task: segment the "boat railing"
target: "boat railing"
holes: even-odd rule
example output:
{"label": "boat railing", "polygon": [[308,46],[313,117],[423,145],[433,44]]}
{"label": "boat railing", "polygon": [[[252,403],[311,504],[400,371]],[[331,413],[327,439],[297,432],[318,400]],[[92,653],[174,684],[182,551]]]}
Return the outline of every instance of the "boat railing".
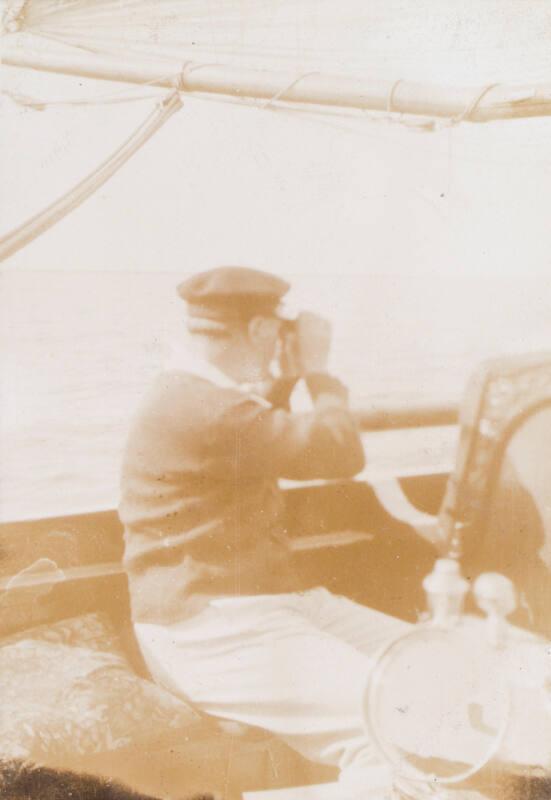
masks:
{"label": "boat railing", "polygon": [[[354,411],[365,443],[367,457],[365,469],[353,480],[368,485],[380,506],[400,523],[408,525],[429,542],[436,536],[436,508],[447,477],[452,468],[457,434],[457,407],[441,405],[407,406],[387,403]],[[120,524],[113,504],[93,508],[66,508],[60,513],[45,514],[37,517],[0,522],[0,546],[3,552],[3,569],[0,560],[0,592],[15,588],[53,585],[60,582],[82,581],[123,574]],[[51,551],[50,543],[56,536],[67,539],[69,546],[76,539],[83,541],[87,536],[104,543],[97,548],[97,558],[91,551],[83,557],[84,563],[58,564],[54,558],[49,568],[43,556]],[[297,549],[314,549],[324,546],[339,546],[339,537],[329,533],[312,535],[309,546],[305,537]],[[282,481],[282,488],[291,491],[318,487],[331,482],[317,480],[304,482]],[[340,531],[342,545],[356,541],[349,531]],[[20,541],[25,541],[25,564],[17,552]],[[428,503],[415,503],[419,497],[432,496],[439,495]]]}

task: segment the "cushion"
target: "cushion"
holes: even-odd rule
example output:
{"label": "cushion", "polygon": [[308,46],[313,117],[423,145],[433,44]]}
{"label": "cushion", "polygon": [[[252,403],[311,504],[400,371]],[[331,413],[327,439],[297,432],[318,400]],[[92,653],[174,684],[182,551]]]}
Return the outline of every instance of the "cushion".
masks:
{"label": "cushion", "polygon": [[2,756],[28,758],[38,762],[63,760],[74,755],[80,756],[115,750],[141,743],[184,739],[191,724],[201,722],[201,717],[183,702],[160,687],[135,675],[123,653],[118,636],[106,617],[100,614],[90,614],[25,631],[0,642],[0,684],[2,688],[2,707],[0,713],[0,736]]}

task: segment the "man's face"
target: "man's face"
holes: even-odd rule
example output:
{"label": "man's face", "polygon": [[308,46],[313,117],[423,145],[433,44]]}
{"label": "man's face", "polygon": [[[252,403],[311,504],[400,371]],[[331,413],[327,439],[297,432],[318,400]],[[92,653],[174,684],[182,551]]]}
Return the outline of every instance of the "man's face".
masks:
{"label": "man's face", "polygon": [[248,327],[248,337],[251,348],[252,347],[258,358],[259,363],[263,370],[267,372],[278,351],[282,321],[278,318],[274,316],[258,316],[251,320]]}

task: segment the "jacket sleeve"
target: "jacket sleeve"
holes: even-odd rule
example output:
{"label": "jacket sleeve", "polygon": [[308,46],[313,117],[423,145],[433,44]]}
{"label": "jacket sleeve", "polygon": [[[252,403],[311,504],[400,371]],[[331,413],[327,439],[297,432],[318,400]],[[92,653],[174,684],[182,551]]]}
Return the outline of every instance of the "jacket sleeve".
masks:
{"label": "jacket sleeve", "polygon": [[313,410],[307,413],[293,414],[284,409],[265,406],[251,398],[244,397],[233,404],[216,420],[209,438],[210,472],[222,478],[233,480],[260,477],[279,477],[300,480],[349,478],[364,467],[364,452],[359,432],[347,404],[347,391],[339,381],[327,375],[315,374],[306,379],[314,404]]}

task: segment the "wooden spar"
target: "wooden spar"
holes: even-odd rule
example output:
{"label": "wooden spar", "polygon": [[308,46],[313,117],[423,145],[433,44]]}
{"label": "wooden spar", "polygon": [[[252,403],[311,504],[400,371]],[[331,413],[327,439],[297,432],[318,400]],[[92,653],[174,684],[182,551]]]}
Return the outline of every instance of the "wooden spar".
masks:
{"label": "wooden spar", "polygon": [[166,64],[138,62],[84,55],[71,57],[26,51],[21,46],[4,46],[0,53],[1,63],[11,66],[123,83],[146,84],[154,86],[179,89],[184,92],[209,93],[241,98],[282,101],[292,103],[397,113],[480,122],[503,119],[551,115],[551,84],[524,86],[495,85],[475,88],[448,87],[405,81],[389,81],[314,73],[278,72],[224,65],[187,63],[179,74],[170,71]]}

